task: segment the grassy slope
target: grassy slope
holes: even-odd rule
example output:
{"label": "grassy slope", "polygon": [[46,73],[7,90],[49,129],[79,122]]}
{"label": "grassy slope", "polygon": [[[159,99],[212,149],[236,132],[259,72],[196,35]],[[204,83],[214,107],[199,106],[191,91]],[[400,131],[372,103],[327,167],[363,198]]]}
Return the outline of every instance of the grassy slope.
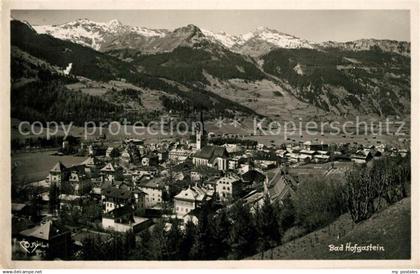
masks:
{"label": "grassy slope", "polygon": [[[247,259],[351,259],[409,259],[411,247],[411,229],[410,198],[406,198],[399,202],[374,215],[370,219],[358,224],[353,224],[349,215],[345,214],[328,226],[268,251],[264,255],[258,254]],[[333,244],[337,246],[341,244],[345,245],[349,242],[360,245],[379,244],[384,246],[386,252],[364,252],[360,253],[342,252],[329,252],[328,245]]]}

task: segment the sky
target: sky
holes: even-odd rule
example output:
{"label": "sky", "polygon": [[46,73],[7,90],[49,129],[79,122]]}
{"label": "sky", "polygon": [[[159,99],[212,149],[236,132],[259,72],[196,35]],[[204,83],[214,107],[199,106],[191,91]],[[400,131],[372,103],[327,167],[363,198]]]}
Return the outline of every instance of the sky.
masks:
{"label": "sky", "polygon": [[215,32],[224,31],[231,34],[241,34],[250,32],[261,26],[267,27],[305,39],[316,42],[329,41],[350,41],[365,38],[388,39],[404,41],[410,41],[410,14],[408,10],[106,10],[105,10],[15,10],[11,12],[12,18],[28,21],[31,25],[60,24],[83,18],[87,18],[93,21],[106,22],[116,19],[127,25],[157,28],[172,29],[190,24]]}

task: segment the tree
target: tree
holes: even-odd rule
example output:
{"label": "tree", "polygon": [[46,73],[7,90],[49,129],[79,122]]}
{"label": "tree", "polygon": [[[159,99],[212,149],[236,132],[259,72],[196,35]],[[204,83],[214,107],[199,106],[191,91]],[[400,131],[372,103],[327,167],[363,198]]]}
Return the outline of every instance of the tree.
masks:
{"label": "tree", "polygon": [[180,251],[182,240],[182,233],[180,229],[178,220],[171,220],[171,222],[172,226],[167,235],[167,251],[166,258],[172,260],[177,260],[181,259],[180,256]]}
{"label": "tree", "polygon": [[221,210],[220,213],[216,214],[211,222],[213,223],[212,228],[213,228],[211,233],[212,237],[211,242],[211,247],[209,251],[211,255],[210,256],[215,259],[221,258],[225,258],[228,256],[229,246],[229,229],[231,225],[226,210]]}
{"label": "tree", "polygon": [[270,198],[266,195],[261,209],[258,209],[256,213],[256,225],[258,234],[259,244],[258,248],[260,251],[264,251],[279,244],[281,239],[280,226],[278,222],[278,216],[276,216],[276,212],[274,208],[273,204],[271,204]]}
{"label": "tree", "polygon": [[292,197],[293,205],[296,210],[296,215],[297,221],[307,229],[311,231],[329,223],[347,210],[345,203],[343,186],[338,182],[331,182],[324,178],[318,179],[307,180],[300,183],[296,191]]}
{"label": "tree", "polygon": [[167,239],[165,229],[165,222],[161,219],[155,225],[151,234],[151,244],[150,248],[151,252],[151,257],[155,260],[163,260],[167,255]]}
{"label": "tree", "polygon": [[139,244],[137,245],[135,250],[131,256],[130,258],[137,260],[153,260],[154,258],[152,252],[152,236],[148,228],[139,234],[140,238]]}
{"label": "tree", "polygon": [[50,213],[55,214],[56,210],[60,209],[59,208],[59,190],[58,186],[54,183],[52,183],[49,190],[49,207]]}
{"label": "tree", "polygon": [[241,259],[247,256],[254,254],[256,250],[256,246],[257,234],[253,217],[250,211],[248,206],[243,204],[244,203],[240,200],[232,206],[230,214],[230,218],[232,219],[232,223],[231,228],[229,234],[229,238],[230,252],[228,256],[229,259]]}
{"label": "tree", "polygon": [[359,222],[367,219],[381,208],[383,199],[388,204],[395,203],[408,195],[406,185],[410,182],[411,176],[410,160],[409,157],[403,158],[399,157],[391,158],[385,157],[381,159],[374,161],[371,166],[356,167],[346,174],[346,190],[347,206],[354,222]]}
{"label": "tree", "polygon": [[293,205],[293,202],[291,198],[291,195],[289,195],[282,201],[282,205],[279,212],[277,214],[279,217],[280,225],[283,231],[285,231],[290,228],[294,226],[296,220],[295,215],[296,217],[296,211]]}
{"label": "tree", "polygon": [[191,221],[189,219],[185,225],[185,229],[180,246],[180,257],[182,260],[186,260],[190,259],[190,253],[192,246],[193,246],[196,232],[196,228],[195,224]]}
{"label": "tree", "polygon": [[212,223],[208,221],[211,217],[209,210],[209,205],[202,205],[200,213],[198,219],[198,224],[196,228],[196,231],[193,244],[191,248],[190,256],[192,259],[196,259],[200,260],[209,259],[209,252],[212,235],[210,227]]}

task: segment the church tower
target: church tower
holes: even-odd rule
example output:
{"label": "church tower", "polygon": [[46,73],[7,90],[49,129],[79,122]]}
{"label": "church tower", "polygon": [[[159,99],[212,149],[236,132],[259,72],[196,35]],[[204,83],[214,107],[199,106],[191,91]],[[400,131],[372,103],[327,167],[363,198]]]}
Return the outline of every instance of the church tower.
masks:
{"label": "church tower", "polygon": [[203,147],[207,145],[207,132],[205,131],[203,117],[202,112],[200,112],[200,123],[196,123],[195,127],[196,135],[196,146],[197,150],[201,150]]}

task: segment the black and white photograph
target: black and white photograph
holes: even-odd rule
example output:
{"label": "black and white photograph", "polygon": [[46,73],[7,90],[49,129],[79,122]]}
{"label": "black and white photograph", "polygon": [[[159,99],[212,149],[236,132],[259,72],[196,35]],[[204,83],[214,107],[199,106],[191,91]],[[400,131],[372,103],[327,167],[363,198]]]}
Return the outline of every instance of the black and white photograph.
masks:
{"label": "black and white photograph", "polygon": [[136,9],[91,9],[12,8],[8,17],[10,74],[5,81],[10,82],[10,111],[4,114],[10,120],[8,136],[10,150],[9,183],[2,185],[10,198],[7,204],[10,233],[2,245],[8,245],[11,261],[241,261],[326,260],[413,260],[412,205],[412,95],[412,77],[418,77],[412,70],[411,9],[142,9],[140,4]]}

